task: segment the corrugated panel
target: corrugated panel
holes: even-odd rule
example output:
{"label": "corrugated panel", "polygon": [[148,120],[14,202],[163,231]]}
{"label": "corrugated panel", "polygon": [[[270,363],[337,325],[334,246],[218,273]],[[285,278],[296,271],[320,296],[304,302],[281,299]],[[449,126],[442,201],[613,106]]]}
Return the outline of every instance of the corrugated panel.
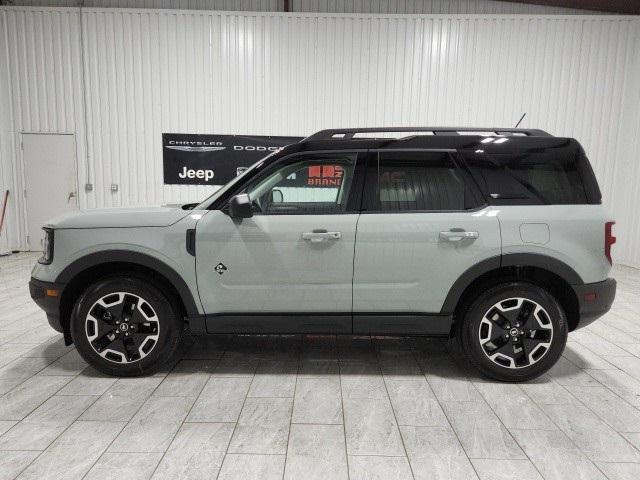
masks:
{"label": "corrugated panel", "polygon": [[[82,95],[79,15],[77,9],[35,9],[1,8],[0,12],[4,28],[2,32],[6,39],[6,68],[0,69],[3,73],[8,71],[8,83],[10,90],[10,101],[3,105],[2,116],[6,115],[4,105],[8,107],[12,117],[8,127],[10,131],[5,136],[9,141],[3,149],[11,155],[11,172],[13,176],[11,199],[12,215],[9,223],[11,246],[24,248],[24,225],[25,205],[23,196],[20,139],[20,132],[66,133],[76,133],[78,138],[83,138],[84,130],[82,124]],[[77,146],[80,159],[84,157],[84,145],[79,142]],[[84,177],[85,161],[79,164],[79,179]]]}
{"label": "corrugated panel", "polygon": [[299,12],[365,13],[394,14],[573,14],[584,14],[589,12],[585,10],[539,5],[531,5],[512,2],[485,0],[291,0],[292,10]]}
{"label": "corrugated panel", "polygon": [[283,11],[283,0],[12,0],[12,5],[31,6],[71,7],[124,8],[177,9],[208,10],[241,11]]}
{"label": "corrugated panel", "polygon": [[[91,182],[96,185],[92,193],[81,192],[81,204],[93,207],[197,200],[210,190],[203,187],[162,186],[161,139],[162,132],[193,132],[288,135],[305,135],[322,128],[344,126],[441,125],[513,125],[524,111],[528,113],[523,126],[540,127],[558,135],[578,137],[591,158],[605,197],[619,218],[618,259],[640,266],[640,225],[627,206],[640,202],[640,192],[629,179],[640,176],[633,151],[638,151],[637,129],[640,124],[638,78],[639,21],[636,17],[435,16],[390,16],[315,14],[245,14],[103,9],[83,9],[84,67],[88,130],[87,137]],[[58,28],[60,11],[46,13],[7,9],[12,78],[17,124],[48,127],[76,117],[82,96],[77,79],[71,82],[73,88],[52,81],[45,53],[60,40],[44,36],[55,33],[72,43],[78,30]],[[69,46],[69,53],[57,53],[70,74],[80,55]],[[116,194],[109,192],[112,182],[121,186]],[[81,123],[64,123],[80,132]],[[88,165],[82,152],[79,163]]]}
{"label": "corrugated panel", "polygon": [[[290,11],[297,12],[407,14],[568,14],[572,15],[594,13],[586,10],[538,5],[531,5],[513,2],[486,0],[290,0]],[[13,5],[70,7],[81,6],[87,7],[179,9],[279,12],[284,10],[284,0],[81,0],[12,0]]]}

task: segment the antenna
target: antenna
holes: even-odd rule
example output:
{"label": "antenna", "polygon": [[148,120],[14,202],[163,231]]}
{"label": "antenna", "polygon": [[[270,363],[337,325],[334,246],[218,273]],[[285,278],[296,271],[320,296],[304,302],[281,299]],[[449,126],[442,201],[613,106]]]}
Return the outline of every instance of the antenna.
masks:
{"label": "antenna", "polygon": [[514,127],[515,128],[517,128],[520,124],[526,115],[526,111],[520,118],[519,120]]}

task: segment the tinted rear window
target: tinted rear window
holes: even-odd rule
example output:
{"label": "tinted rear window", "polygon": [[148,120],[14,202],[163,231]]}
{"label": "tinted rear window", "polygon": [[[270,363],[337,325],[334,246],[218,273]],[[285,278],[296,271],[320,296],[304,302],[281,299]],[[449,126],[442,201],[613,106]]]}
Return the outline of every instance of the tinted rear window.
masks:
{"label": "tinted rear window", "polygon": [[374,170],[368,180],[365,201],[368,210],[388,212],[415,211],[456,211],[477,207],[482,201],[478,192],[469,186],[469,180],[455,164],[448,152],[415,152],[395,151],[393,152],[380,152]]}
{"label": "tinted rear window", "polygon": [[584,204],[589,203],[581,172],[578,158],[573,151],[550,149],[540,152],[527,152],[515,154],[499,154],[479,152],[467,152],[463,154],[474,176],[482,188],[495,204]]}

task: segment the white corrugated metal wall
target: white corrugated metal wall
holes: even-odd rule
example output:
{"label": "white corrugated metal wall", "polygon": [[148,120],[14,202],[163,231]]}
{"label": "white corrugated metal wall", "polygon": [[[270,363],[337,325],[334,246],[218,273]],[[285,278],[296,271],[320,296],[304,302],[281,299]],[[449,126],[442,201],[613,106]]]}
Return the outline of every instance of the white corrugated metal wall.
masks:
{"label": "white corrugated metal wall", "polygon": [[[289,0],[289,7],[291,12],[367,13],[394,14],[563,14],[588,14],[588,10],[490,0]],[[79,6],[88,7],[179,9],[242,11],[284,11],[284,0],[11,0],[13,5],[32,6]]]}
{"label": "white corrugated metal wall", "polygon": [[[93,192],[79,192],[82,207],[129,205],[194,200],[206,194],[206,187],[162,186],[161,132],[181,132],[304,135],[321,128],[336,126],[432,125],[511,125],[526,111],[525,125],[580,139],[591,158],[606,199],[616,208],[620,241],[616,256],[625,263],[640,265],[640,225],[628,204],[640,202],[640,194],[623,168],[637,168],[631,146],[624,143],[639,125],[637,76],[640,20],[636,17],[586,16],[405,15],[238,13],[203,11],[82,9],[83,62],[80,53],[80,9],[1,8],[6,33],[15,131],[75,131],[78,145],[79,184],[94,183]],[[18,207],[12,228],[12,245],[19,245],[20,211]],[[20,185],[17,146],[11,164]],[[83,94],[86,101],[87,136],[84,135]],[[116,194],[109,192],[112,182],[121,186]]]}

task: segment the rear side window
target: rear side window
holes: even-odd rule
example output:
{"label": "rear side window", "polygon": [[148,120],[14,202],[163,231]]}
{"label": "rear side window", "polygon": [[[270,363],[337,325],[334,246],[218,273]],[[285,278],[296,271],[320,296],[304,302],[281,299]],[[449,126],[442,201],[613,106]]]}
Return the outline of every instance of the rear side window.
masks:
{"label": "rear side window", "polygon": [[569,152],[551,149],[540,152],[526,152],[515,154],[487,154],[475,152],[463,154],[473,175],[481,187],[492,200],[493,204],[584,204],[589,203],[584,184],[575,155],[568,154]]}
{"label": "rear side window", "polygon": [[365,200],[366,210],[386,212],[421,211],[457,211],[475,207],[481,202],[479,195],[470,188],[463,173],[457,167],[449,153],[445,152],[380,152],[374,160],[366,184]]}

